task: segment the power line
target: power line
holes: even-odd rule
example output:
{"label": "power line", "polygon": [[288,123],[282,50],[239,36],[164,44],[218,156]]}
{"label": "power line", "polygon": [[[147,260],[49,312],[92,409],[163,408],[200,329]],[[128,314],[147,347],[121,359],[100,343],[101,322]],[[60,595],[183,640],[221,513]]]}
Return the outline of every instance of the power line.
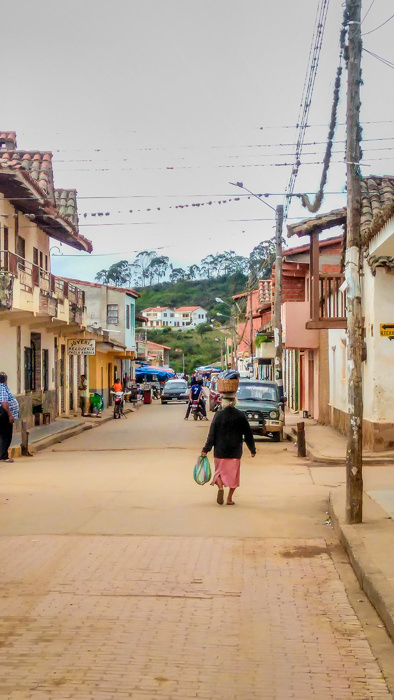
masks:
{"label": "power line", "polygon": [[362,34],[362,36],[365,36],[370,34],[376,31],[384,26],[394,18],[394,13],[393,15],[388,18],[388,19],[378,26],[371,30]]}
{"label": "power line", "polygon": [[372,0],[372,1],[367,11],[362,20],[361,24],[363,24],[363,23],[367,17],[375,2],[375,0]]}
{"label": "power line", "polygon": [[[394,69],[394,63],[385,59],[374,53],[364,48],[363,47],[363,51],[367,53],[373,57],[381,62],[388,67]],[[392,150],[390,149],[383,149],[386,150]],[[376,150],[380,150],[382,149],[378,149]]]}

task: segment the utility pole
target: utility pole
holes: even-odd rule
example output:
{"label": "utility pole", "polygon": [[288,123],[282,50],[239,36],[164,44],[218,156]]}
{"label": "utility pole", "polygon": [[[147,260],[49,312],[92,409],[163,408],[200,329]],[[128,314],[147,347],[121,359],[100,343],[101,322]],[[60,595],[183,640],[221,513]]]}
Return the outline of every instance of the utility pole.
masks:
{"label": "utility pole", "polygon": [[255,378],[254,371],[254,361],[253,357],[254,353],[254,349],[253,326],[253,306],[252,283],[252,271],[250,271],[249,278],[249,308],[250,330],[250,344],[251,370],[251,376],[253,380]]}
{"label": "utility pole", "polygon": [[362,523],[362,513],[363,480],[362,475],[362,433],[363,411],[362,362],[363,328],[360,272],[361,264],[361,243],[360,234],[361,200],[360,174],[359,170],[361,133],[359,120],[360,104],[361,64],[362,43],[361,36],[361,0],[347,0],[348,28],[348,71],[347,94],[347,134],[346,151],[347,173],[347,223],[345,273],[345,278],[347,285],[347,335],[348,406],[347,446],[346,459],[346,522],[351,523]]}
{"label": "utility pole", "polygon": [[282,294],[282,240],[283,218],[283,205],[276,206],[276,250],[275,273],[274,317],[275,362],[275,380],[278,386],[281,401],[284,395],[283,387],[282,364],[283,349],[282,346],[282,327],[281,316]]}

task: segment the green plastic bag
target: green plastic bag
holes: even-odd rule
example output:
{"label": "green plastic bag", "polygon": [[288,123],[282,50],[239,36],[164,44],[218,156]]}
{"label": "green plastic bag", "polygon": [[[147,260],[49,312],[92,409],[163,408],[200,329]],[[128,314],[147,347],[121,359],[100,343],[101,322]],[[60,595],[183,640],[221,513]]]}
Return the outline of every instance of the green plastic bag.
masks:
{"label": "green plastic bag", "polygon": [[200,485],[204,485],[210,481],[212,476],[210,463],[208,458],[206,457],[199,456],[193,472],[193,477],[196,483]]}

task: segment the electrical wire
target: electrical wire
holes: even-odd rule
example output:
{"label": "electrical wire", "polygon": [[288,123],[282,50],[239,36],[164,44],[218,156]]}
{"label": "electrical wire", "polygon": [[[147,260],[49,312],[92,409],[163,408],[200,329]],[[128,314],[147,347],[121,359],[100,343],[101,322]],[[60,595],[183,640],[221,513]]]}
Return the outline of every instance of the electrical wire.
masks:
{"label": "electrical wire", "polygon": [[362,25],[363,23],[366,19],[375,2],[375,0],[372,0],[372,1],[364,17],[361,22]]}
{"label": "electrical wire", "polygon": [[[381,62],[388,67],[392,69],[394,69],[394,63],[385,59],[374,53],[364,48],[363,47],[363,51],[367,53],[373,57]],[[375,149],[378,150],[393,150],[391,149]]]}
{"label": "electrical wire", "polygon": [[388,19],[378,26],[371,30],[362,34],[362,36],[366,36],[376,31],[384,26],[394,18],[394,13],[393,15],[388,18]]}

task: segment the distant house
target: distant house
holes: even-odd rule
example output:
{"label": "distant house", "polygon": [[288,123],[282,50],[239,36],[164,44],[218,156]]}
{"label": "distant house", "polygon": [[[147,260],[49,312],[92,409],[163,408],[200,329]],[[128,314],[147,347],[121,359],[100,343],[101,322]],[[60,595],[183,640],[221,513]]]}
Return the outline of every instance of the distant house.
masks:
{"label": "distant house", "polygon": [[207,311],[199,306],[183,306],[175,309],[175,320],[174,327],[182,328],[187,327],[195,327],[199,324],[207,322]]}
{"label": "distant house", "polygon": [[148,355],[148,361],[152,364],[156,366],[160,366],[169,367],[170,363],[169,358],[169,354],[172,347],[156,343],[151,341],[147,341]]}
{"label": "distant house", "polygon": [[180,329],[193,328],[202,323],[207,323],[207,311],[200,306],[184,306],[173,309],[166,307],[157,306],[143,309],[141,313],[148,319],[145,325],[149,328],[159,328],[170,327],[176,329]]}
{"label": "distant house", "polygon": [[142,310],[141,314],[148,319],[147,320],[144,325],[145,325],[149,328],[161,328],[170,326],[173,327],[174,323],[175,315],[174,310],[167,307],[155,306],[157,307],[149,307]]}

